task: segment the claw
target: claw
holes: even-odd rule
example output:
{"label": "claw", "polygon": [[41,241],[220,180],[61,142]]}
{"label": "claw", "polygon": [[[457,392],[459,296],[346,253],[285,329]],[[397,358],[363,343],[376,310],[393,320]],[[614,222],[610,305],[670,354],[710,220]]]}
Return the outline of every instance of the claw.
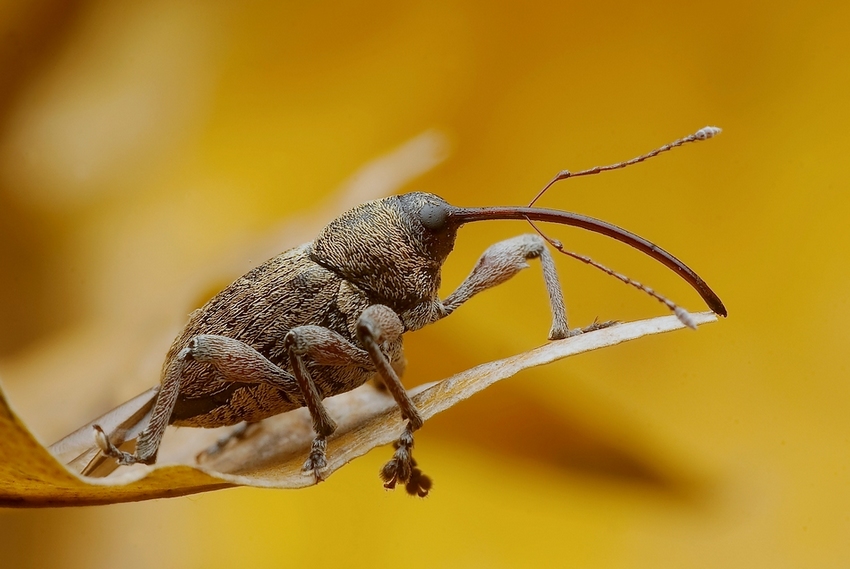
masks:
{"label": "claw", "polygon": [[410,479],[405,486],[407,493],[412,496],[418,496],[422,498],[426,497],[433,485],[432,480],[428,476],[423,474],[420,469],[414,468]]}
{"label": "claw", "polygon": [[580,332],[583,333],[599,330],[610,327],[619,323],[619,321],[614,320],[610,320],[601,322],[597,319],[589,325],[581,329]]}
{"label": "claw", "polygon": [[384,488],[393,489],[399,484],[403,484],[408,495],[423,497],[427,496],[432,486],[432,480],[421,472],[412,456],[413,440],[411,427],[409,426],[394,444],[395,452],[392,459],[386,463],[380,472],[380,476],[384,482]]}
{"label": "claw", "polygon": [[311,474],[315,476],[317,482],[322,481],[324,477],[323,473],[328,467],[326,456],[327,443],[325,438],[317,437],[313,442],[311,446],[311,451],[307,459],[302,467],[303,474]]}
{"label": "claw", "polygon": [[107,456],[116,459],[119,465],[123,466],[127,466],[142,462],[139,458],[134,455],[121,450],[113,444],[100,426],[95,424],[93,426],[95,433],[95,441],[100,450]]}

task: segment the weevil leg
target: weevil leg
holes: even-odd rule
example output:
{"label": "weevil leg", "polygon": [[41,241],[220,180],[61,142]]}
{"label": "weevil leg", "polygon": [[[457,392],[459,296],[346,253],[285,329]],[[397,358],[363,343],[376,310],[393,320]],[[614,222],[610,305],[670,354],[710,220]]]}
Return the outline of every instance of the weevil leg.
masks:
{"label": "weevil leg", "polygon": [[574,334],[568,327],[563,295],[553,259],[543,239],[538,234],[527,234],[496,243],[487,249],[481,256],[470,274],[443,303],[447,315],[478,293],[503,283],[524,269],[529,267],[527,260],[537,258],[541,260],[545,285],[548,293],[553,319],[549,335],[552,340],[566,338]]}
{"label": "weevil leg", "polygon": [[[199,335],[192,338],[169,367],[154,406],[149,424],[138,436],[135,453],[131,454],[117,448],[100,428],[96,426],[96,442],[105,454],[118,460],[119,464],[126,465],[137,463],[152,464],[156,459],[156,455],[179,393],[180,383],[186,362],[195,360],[215,367],[220,380],[244,383],[266,383],[277,387],[283,396],[303,399],[311,413],[317,432],[326,436],[336,428],[319,401],[316,407],[309,385],[273,363],[249,345],[235,339],[217,335]],[[315,326],[304,326],[293,330],[287,335],[291,358],[293,348],[300,358],[306,356],[323,365],[344,365],[354,362],[368,368],[373,367],[367,353],[331,330]],[[314,442],[312,455],[319,464],[324,442]]]}
{"label": "weevil leg", "polygon": [[116,459],[120,465],[129,465],[137,463],[148,464],[154,464],[165,429],[168,424],[178,396],[183,373],[186,362],[191,359],[190,347],[182,350],[172,362],[167,371],[156,399],[148,425],[137,437],[135,453],[131,454],[117,448],[109,439],[99,425],[94,425],[95,433],[95,441],[105,455]]}
{"label": "weevil leg", "polygon": [[291,329],[284,338],[284,346],[290,359],[292,374],[280,368],[250,346],[238,340],[218,335],[198,335],[190,343],[192,358],[213,365],[219,373],[219,378],[224,381],[235,381],[245,383],[267,383],[278,388],[282,395],[297,395],[309,412],[313,421],[313,427],[317,435],[312,444],[309,456],[303,467],[305,472],[312,472],[320,481],[322,471],[326,469],[326,438],[335,431],[336,425],[321,402],[322,398],[305,364],[305,359],[325,366],[357,364],[370,370],[374,367],[367,352],[359,348],[334,331],[316,325],[306,325]]}
{"label": "weevil leg", "polygon": [[207,448],[200,452],[196,457],[196,462],[202,462],[220,453],[230,445],[243,440],[247,438],[256,431],[260,424],[259,422],[242,422]]}
{"label": "weevil leg", "polygon": [[598,319],[593,322],[587,326],[581,328],[577,331],[573,331],[572,333],[585,333],[594,331],[604,329],[609,327],[620,323],[620,321],[615,320],[611,320],[600,322]]}
{"label": "weevil leg", "polygon": [[387,489],[392,489],[398,484],[404,484],[407,492],[412,495],[426,497],[432,485],[430,478],[421,472],[412,456],[412,450],[414,445],[413,432],[422,426],[423,420],[403,386],[394,368],[381,350],[381,344],[398,340],[405,329],[396,312],[383,305],[374,305],[364,310],[357,323],[357,337],[368,353],[378,372],[384,385],[391,394],[400,408],[402,414],[408,421],[406,428],[395,444],[396,449],[392,459],[382,468],[381,475]]}
{"label": "weevil leg", "polygon": [[284,344],[288,352],[294,376],[313,421],[313,427],[317,435],[312,444],[310,454],[303,467],[304,472],[312,472],[317,480],[321,479],[323,470],[327,468],[326,450],[327,446],[326,440],[336,429],[336,424],[329,415],[322,402],[322,398],[304,362],[305,357],[322,365],[337,365],[358,364],[368,369],[374,367],[368,354],[332,330],[312,325],[307,325],[294,328],[288,332],[284,340]]}
{"label": "weevil leg", "polygon": [[[189,357],[197,361],[210,364],[217,370],[219,380],[246,383],[265,383],[275,386],[286,394],[301,394],[302,390],[295,375],[279,367],[246,343],[229,337],[217,335],[197,335],[189,343]],[[329,366],[354,364],[372,368],[371,361],[367,353],[350,342],[336,332],[319,326],[307,325],[294,328],[284,337],[284,346],[288,353],[293,353],[316,363]]]}
{"label": "weevil leg", "polygon": [[326,438],[336,430],[336,424],[329,415],[322,402],[322,398],[311,376],[304,363],[302,354],[298,353],[296,340],[298,333],[297,328],[290,331],[285,338],[285,342],[294,374],[305,403],[313,421],[313,429],[317,434],[312,443],[310,453],[302,468],[305,473],[312,472],[318,482],[322,477],[321,472],[327,468],[326,452]]}
{"label": "weevil leg", "polygon": [[[401,358],[392,362],[391,365],[396,374],[400,378],[402,378],[406,370],[407,365],[407,361],[403,354]],[[378,390],[382,392],[387,392],[388,388],[384,383],[380,375],[375,375],[371,381],[372,385]]]}

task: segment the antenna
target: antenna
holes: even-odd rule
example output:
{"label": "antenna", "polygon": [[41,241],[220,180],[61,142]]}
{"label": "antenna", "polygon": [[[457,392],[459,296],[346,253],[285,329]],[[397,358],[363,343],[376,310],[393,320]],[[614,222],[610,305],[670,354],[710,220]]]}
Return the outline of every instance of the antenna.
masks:
{"label": "antenna", "polygon": [[528,220],[531,225],[539,235],[549,243],[555,249],[564,254],[596,268],[617,279],[646,293],[660,302],[673,312],[682,324],[694,330],[698,327],[689,312],[672,301],[649,287],[601,264],[584,255],[579,254],[565,249],[561,241],[550,238],[541,231],[533,221]]}
{"label": "antenna", "polygon": [[[547,190],[557,182],[565,179],[596,174],[603,172],[624,168],[636,164],[685,144],[710,139],[723,132],[719,127],[707,126],[696,132],[629,160],[605,166],[597,166],[574,173],[567,170],[561,170],[551,181],[545,185],[531,201],[528,207],[532,207]],[[690,313],[653,289],[642,284],[597,262],[586,256],[566,250],[560,241],[550,238],[541,231],[529,218],[528,221],[538,234],[542,237],[554,248],[564,254],[594,267],[648,294],[669,308],[683,324],[695,330],[696,325]]]}
{"label": "antenna", "polygon": [[629,160],[605,166],[596,166],[588,169],[573,173],[568,170],[563,170],[556,175],[552,180],[545,185],[531,201],[527,206],[530,207],[553,185],[557,182],[565,179],[596,174],[603,172],[624,168],[644,161],[657,155],[688,143],[710,139],[723,132],[719,127],[707,126],[692,134],[674,141],[644,154]]}

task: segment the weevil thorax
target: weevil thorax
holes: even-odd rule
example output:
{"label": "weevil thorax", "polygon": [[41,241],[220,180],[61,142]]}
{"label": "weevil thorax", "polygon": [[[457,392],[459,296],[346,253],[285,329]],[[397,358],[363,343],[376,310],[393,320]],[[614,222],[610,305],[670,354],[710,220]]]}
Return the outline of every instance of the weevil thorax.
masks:
{"label": "weevil thorax", "polygon": [[437,298],[442,264],[453,248],[458,226],[449,222],[448,215],[451,206],[438,196],[424,193],[410,193],[364,203],[345,213],[325,227],[311,246],[311,258],[361,289],[374,302],[386,305],[400,313],[423,303],[432,302]]}

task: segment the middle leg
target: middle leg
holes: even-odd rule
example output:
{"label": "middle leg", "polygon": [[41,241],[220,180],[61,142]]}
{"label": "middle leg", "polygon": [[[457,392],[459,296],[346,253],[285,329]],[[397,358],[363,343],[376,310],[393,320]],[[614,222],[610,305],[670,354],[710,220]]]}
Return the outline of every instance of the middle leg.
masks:
{"label": "middle leg", "polygon": [[305,473],[313,473],[317,481],[321,480],[323,471],[327,468],[326,450],[328,437],[336,430],[337,426],[324,407],[319,389],[305,364],[306,357],[320,364],[329,365],[339,365],[356,364],[367,369],[373,368],[371,361],[366,352],[354,345],[334,331],[317,326],[306,325],[291,329],[284,338],[284,344],[288,353],[292,369],[307,408],[313,420],[313,428],[317,434],[312,443],[310,453],[302,468]]}
{"label": "middle leg", "polygon": [[310,454],[304,466],[305,472],[312,472],[318,481],[327,465],[325,453],[327,437],[335,431],[336,425],[323,405],[319,389],[304,363],[306,359],[324,366],[337,366],[354,364],[367,369],[374,369],[368,354],[334,331],[318,326],[306,325],[291,329],[284,338],[284,345],[290,360],[292,373],[277,366],[250,346],[238,340],[218,335],[199,335],[190,340],[187,357],[208,364],[216,369],[220,380],[244,383],[265,383],[276,387],[282,395],[292,401],[295,406],[306,406],[313,421],[313,427],[317,435],[312,444]]}

